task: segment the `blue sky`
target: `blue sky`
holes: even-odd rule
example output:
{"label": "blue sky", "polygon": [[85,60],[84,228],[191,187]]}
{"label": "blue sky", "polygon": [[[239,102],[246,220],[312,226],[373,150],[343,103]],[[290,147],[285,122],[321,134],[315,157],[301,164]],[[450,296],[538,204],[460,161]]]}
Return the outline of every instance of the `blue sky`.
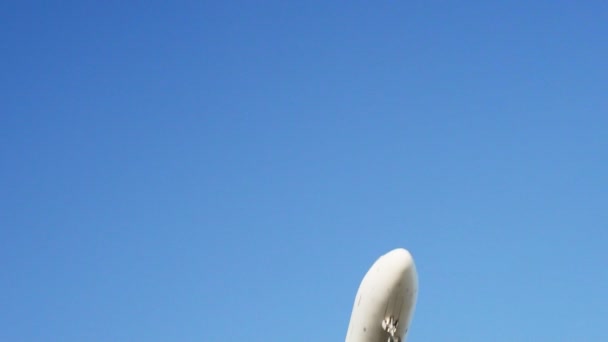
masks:
{"label": "blue sky", "polygon": [[3,43],[0,112],[0,341],[31,341],[343,341],[357,286],[375,258],[395,247],[408,247],[417,261],[421,292],[408,341],[603,341],[607,336],[604,327],[608,311],[608,130],[607,5],[606,1],[486,2],[461,1],[343,2],[320,1],[146,2],[21,2],[0,4],[0,39]]}

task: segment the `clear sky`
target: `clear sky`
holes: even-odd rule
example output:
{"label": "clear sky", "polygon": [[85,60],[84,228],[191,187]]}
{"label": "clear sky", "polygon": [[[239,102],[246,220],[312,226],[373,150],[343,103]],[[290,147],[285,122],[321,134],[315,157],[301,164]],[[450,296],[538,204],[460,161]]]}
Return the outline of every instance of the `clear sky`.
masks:
{"label": "clear sky", "polygon": [[377,257],[395,247],[407,247],[416,258],[421,290],[408,342],[607,341],[608,299],[608,1],[181,1],[109,1],[4,1],[0,6],[0,299],[0,341],[205,341],[333,341],[343,341],[359,281]]}

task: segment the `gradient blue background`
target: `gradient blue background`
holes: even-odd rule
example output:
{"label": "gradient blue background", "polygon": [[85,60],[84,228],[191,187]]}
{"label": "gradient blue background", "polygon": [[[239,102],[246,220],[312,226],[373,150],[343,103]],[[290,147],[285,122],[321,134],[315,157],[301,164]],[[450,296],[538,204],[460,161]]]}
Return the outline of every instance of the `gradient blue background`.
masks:
{"label": "gradient blue background", "polygon": [[409,248],[416,259],[420,280],[418,304],[408,341],[605,341],[608,305],[608,2],[604,1],[398,1],[305,1],[164,2],[160,1],[14,1],[0,4],[1,75],[0,112],[0,341],[343,341],[358,284],[369,266],[380,255],[398,246]]}

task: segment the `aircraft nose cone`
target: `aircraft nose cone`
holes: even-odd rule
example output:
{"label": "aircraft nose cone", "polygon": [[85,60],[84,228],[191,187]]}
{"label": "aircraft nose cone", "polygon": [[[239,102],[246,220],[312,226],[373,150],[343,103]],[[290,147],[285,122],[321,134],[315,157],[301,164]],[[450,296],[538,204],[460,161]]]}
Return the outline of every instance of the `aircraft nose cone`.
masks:
{"label": "aircraft nose cone", "polygon": [[402,273],[406,272],[414,267],[414,263],[413,258],[409,251],[403,248],[399,248],[391,251],[385,254],[386,261],[391,264],[395,271]]}
{"label": "aircraft nose cone", "polygon": [[399,248],[391,251],[384,255],[385,262],[390,268],[392,273],[400,280],[404,280],[409,283],[413,284],[417,284],[417,274],[416,269],[413,258],[409,251],[403,248]]}

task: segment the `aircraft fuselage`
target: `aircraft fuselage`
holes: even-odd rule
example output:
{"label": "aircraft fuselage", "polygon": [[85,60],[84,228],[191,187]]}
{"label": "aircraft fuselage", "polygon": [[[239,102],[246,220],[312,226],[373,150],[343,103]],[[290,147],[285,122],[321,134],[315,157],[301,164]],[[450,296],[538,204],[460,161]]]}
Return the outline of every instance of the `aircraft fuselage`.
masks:
{"label": "aircraft fuselage", "polygon": [[355,300],[345,342],[405,342],[406,337],[413,314],[416,302],[418,290],[418,280],[416,268],[411,254],[407,250],[399,248],[391,251],[379,258],[366,273],[359,287]]}

